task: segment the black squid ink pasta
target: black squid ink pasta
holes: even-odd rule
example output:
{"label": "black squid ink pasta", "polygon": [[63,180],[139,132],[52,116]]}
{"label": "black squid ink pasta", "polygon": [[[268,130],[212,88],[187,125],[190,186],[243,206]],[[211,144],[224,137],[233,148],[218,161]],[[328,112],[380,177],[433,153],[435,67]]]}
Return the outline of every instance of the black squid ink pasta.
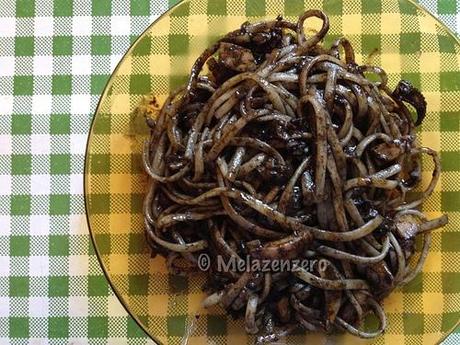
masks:
{"label": "black squid ink pasta", "polygon": [[[257,335],[258,343],[274,341],[300,327],[307,331],[337,332],[344,331],[363,338],[374,338],[384,331],[387,323],[381,301],[396,288],[411,281],[421,270],[430,247],[431,231],[448,223],[446,214],[430,221],[418,208],[433,191],[440,175],[440,161],[435,150],[417,145],[415,129],[425,117],[426,103],[422,94],[407,81],[400,81],[393,90],[382,67],[356,64],[352,43],[342,37],[326,48],[321,42],[330,27],[327,15],[320,10],[308,10],[294,23],[279,18],[259,23],[244,23],[239,29],[229,33],[202,53],[193,65],[186,85],[172,93],[161,108],[156,119],[148,119],[151,135],[144,148],[144,167],[151,180],[144,204],[146,236],[153,253],[164,255],[171,272],[185,274],[198,271],[197,256],[205,252],[211,259],[204,306],[218,304],[234,317],[244,318],[246,332]],[[322,261],[323,269],[316,265],[310,270],[298,266],[288,272],[254,271],[219,271],[216,264],[218,255],[224,259],[279,260],[304,259]],[[421,155],[429,155],[434,163],[432,179],[422,192],[411,198],[410,191],[421,184]],[[303,22],[311,16],[322,20],[322,28],[313,35],[306,35]],[[362,331],[363,319],[372,312],[380,322],[374,331]],[[417,237],[422,239],[420,253],[415,251]]]}

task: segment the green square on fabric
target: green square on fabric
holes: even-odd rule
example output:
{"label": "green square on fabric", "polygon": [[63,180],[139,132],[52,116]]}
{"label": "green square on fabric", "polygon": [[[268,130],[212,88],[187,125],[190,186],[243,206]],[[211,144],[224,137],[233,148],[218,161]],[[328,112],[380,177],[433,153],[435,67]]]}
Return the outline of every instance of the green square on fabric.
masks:
{"label": "green square on fabric", "polygon": [[441,329],[442,332],[446,332],[451,331],[453,327],[457,324],[460,316],[460,312],[444,312],[442,316],[442,320]]}
{"label": "green square on fabric", "polygon": [[110,114],[99,114],[98,120],[94,122],[93,126],[93,130],[95,134],[110,134],[111,132],[111,118]]}
{"label": "green square on fabric", "polygon": [[130,157],[131,157],[130,162],[130,170],[132,174],[137,174],[142,173],[144,172],[142,160],[142,155],[140,154],[131,154]]}
{"label": "green square on fabric", "polygon": [[228,13],[227,12],[226,0],[221,0],[223,1],[207,1],[206,3],[207,7],[206,11],[207,15],[215,15],[224,16]]}
{"label": "green square on fabric", "polygon": [[32,37],[15,37],[15,55],[18,56],[33,56],[34,52],[34,38]]}
{"label": "green square on fabric", "polygon": [[8,278],[9,280],[9,296],[12,297],[27,297],[29,296],[30,286],[29,281],[29,277],[24,276],[12,276]]}
{"label": "green square on fabric", "polygon": [[56,194],[58,195],[50,195],[50,214],[53,215],[65,215],[69,214],[70,208],[70,195],[60,194]]}
{"label": "green square on fabric", "polygon": [[417,13],[417,8],[413,4],[408,1],[398,1],[399,5],[400,12],[403,14],[410,15],[416,15]]}
{"label": "green square on fabric", "polygon": [[[328,16],[337,15],[342,15],[343,7],[343,0],[329,0],[323,2],[323,10]],[[305,11],[301,11],[297,14],[303,13]]]}
{"label": "green square on fabric", "polygon": [[410,81],[411,84],[415,87],[419,89],[421,88],[421,75],[422,74],[413,72],[415,73],[408,72],[410,73],[401,73],[401,79],[404,80]]}
{"label": "green square on fabric", "polygon": [[418,335],[423,334],[424,326],[424,315],[420,313],[403,313],[403,318],[404,334],[409,335]]}
{"label": "green square on fabric", "polygon": [[68,75],[53,75],[52,78],[52,93],[55,95],[70,95],[72,91],[72,76]]}
{"label": "green square on fabric", "polygon": [[361,13],[364,14],[380,14],[382,11],[382,5],[380,1],[361,1]]}
{"label": "green square on fabric", "polygon": [[69,277],[65,276],[50,276],[48,279],[48,295],[51,297],[60,297],[69,296]]}
{"label": "green square on fabric", "polygon": [[90,211],[95,214],[108,214],[110,211],[110,195],[108,194],[92,194],[90,200]]}
{"label": "green square on fabric", "polygon": [[56,17],[68,17],[72,16],[73,6],[73,1],[71,0],[61,0],[57,1],[54,1],[53,8],[53,15]]}
{"label": "green square on fabric", "polygon": [[11,198],[10,211],[11,215],[30,215],[31,211],[31,199],[30,195],[12,195]]}
{"label": "green square on fabric", "polygon": [[420,51],[421,45],[421,36],[420,32],[412,33],[401,33],[399,34],[400,40],[400,52],[403,54],[412,54],[417,52]]}
{"label": "green square on fabric", "polygon": [[128,290],[130,295],[139,295],[143,296],[147,295],[148,291],[148,285],[149,277],[146,273],[141,275],[129,275],[128,280]]}
{"label": "green square on fabric", "polygon": [[143,203],[144,195],[142,194],[133,194],[135,193],[131,194],[131,213],[134,214],[138,214],[142,213]]}
{"label": "green square on fabric", "polygon": [[63,134],[70,134],[70,115],[68,114],[51,114],[50,121],[50,134],[56,135]]}
{"label": "green square on fabric", "polygon": [[245,4],[246,5],[245,12],[247,16],[258,16],[262,11],[262,13],[266,12],[266,0],[262,0],[257,2],[251,1],[246,1]]}
{"label": "green square on fabric", "polygon": [[129,82],[130,93],[137,95],[143,95],[148,94],[151,90],[151,86],[150,75],[148,74],[134,74],[130,75],[130,84]]}
{"label": "green square on fabric", "polygon": [[456,7],[457,2],[454,0],[438,0],[437,3],[437,10],[438,14],[450,14],[455,15],[457,12],[457,5]]}
{"label": "green square on fabric", "polygon": [[108,292],[108,284],[106,279],[105,276],[101,275],[91,275],[89,276],[88,277],[88,296],[107,296]]}
{"label": "green square on fabric", "polygon": [[111,51],[111,37],[107,35],[95,35],[91,37],[91,53],[94,55],[110,55]]}
{"label": "green square on fabric", "polygon": [[169,53],[172,55],[185,55],[188,53],[189,49],[189,36],[185,34],[170,34],[168,35],[168,39]]}
{"label": "green square on fabric", "polygon": [[225,316],[217,315],[208,315],[207,320],[207,334],[210,336],[223,336],[227,334],[227,320]]}
{"label": "green square on fabric", "polygon": [[53,55],[61,56],[68,55],[72,55],[72,36],[54,36],[53,39],[53,45],[52,49],[53,51]]}
{"label": "green square on fabric", "polygon": [[188,281],[187,277],[176,275],[169,274],[168,279],[169,290],[174,293],[187,293],[188,289]]}
{"label": "green square on fabric", "polygon": [[445,171],[460,171],[460,152],[458,151],[442,151],[440,152],[441,156],[442,170]]}
{"label": "green square on fabric", "polygon": [[450,37],[449,36],[445,36],[439,35],[438,38],[439,46],[441,54],[442,53],[451,53],[455,54],[456,52],[455,48],[455,44],[454,40]]}
{"label": "green square on fabric", "polygon": [[111,14],[111,0],[99,0],[97,1],[92,1],[92,15],[95,16],[110,16]]}
{"label": "green square on fabric", "polygon": [[446,72],[440,72],[440,90],[443,91],[459,91],[460,89],[460,72],[454,71],[450,71]]}
{"label": "green square on fabric", "polygon": [[68,338],[69,334],[69,318],[67,317],[52,317],[48,318],[48,337],[51,338]]}
{"label": "green square on fabric", "polygon": [[182,0],[168,0],[168,7],[170,8],[180,2]]}
{"label": "green square on fabric", "polygon": [[134,16],[147,16],[150,12],[150,6],[149,1],[130,0],[130,14]]}
{"label": "green square on fabric", "polygon": [[172,12],[171,13],[171,17],[188,16],[190,12],[190,3],[188,2],[183,2]]}
{"label": "green square on fabric", "polygon": [[108,154],[92,154],[91,157],[90,163],[91,173],[96,174],[110,174],[110,155]]}
{"label": "green square on fabric", "polygon": [[458,210],[458,205],[460,205],[460,192],[454,191],[443,191],[441,194],[441,211],[444,212],[457,212]]}
{"label": "green square on fabric", "polygon": [[145,333],[143,332],[142,328],[137,325],[133,318],[129,317],[127,319],[127,334],[128,338],[141,338],[145,337]]}
{"label": "green square on fabric", "polygon": [[174,90],[185,84],[186,84],[188,77],[187,75],[170,75],[169,78],[169,87]]}
{"label": "green square on fabric", "polygon": [[95,240],[97,244],[97,248],[98,248],[100,254],[103,255],[110,254],[110,234],[95,234]]}
{"label": "green square on fabric", "polygon": [[32,95],[33,91],[33,85],[34,85],[32,76],[16,76],[18,75],[14,76],[13,83],[14,95]]}
{"label": "green square on fabric", "polygon": [[456,231],[449,232],[445,231],[444,230],[441,234],[441,247],[443,252],[456,252],[459,250],[460,246],[460,233]]}
{"label": "green square on fabric", "polygon": [[70,155],[66,154],[52,154],[50,157],[50,166],[51,174],[69,174],[70,172]]}
{"label": "green square on fabric", "polygon": [[29,318],[25,317],[15,317],[11,316],[8,320],[9,324],[9,338],[29,338]]}
{"label": "green square on fabric", "polygon": [[145,234],[131,233],[129,235],[129,253],[132,254],[138,254],[143,253],[146,247]]}
{"label": "green square on fabric", "polygon": [[441,112],[440,115],[440,128],[442,132],[447,131],[451,131],[456,132],[460,130],[460,114],[456,112]]}
{"label": "green square on fabric", "polygon": [[33,17],[35,13],[35,1],[33,0],[17,0],[16,3],[16,17]]}
{"label": "green square on fabric", "polygon": [[441,272],[442,278],[442,287],[443,293],[460,293],[460,273],[456,272]]}
{"label": "green square on fabric", "polygon": [[31,172],[32,162],[32,158],[30,154],[14,154],[11,156],[11,160],[12,174],[15,175],[29,175]]}
{"label": "green square on fabric", "polygon": [[17,236],[14,235],[10,237],[10,255],[13,256],[28,256],[30,252],[30,236],[25,235],[21,235]]}
{"label": "green square on fabric", "polygon": [[88,320],[88,337],[91,338],[107,338],[108,336],[108,318],[106,317],[89,317]]}
{"label": "green square on fabric", "polygon": [[11,133],[14,135],[31,134],[31,116],[29,115],[20,115],[16,114],[12,116],[12,124]]}
{"label": "green square on fabric", "polygon": [[70,254],[69,247],[69,236],[67,235],[50,235],[48,240],[49,244],[49,255],[54,256],[67,256]]}
{"label": "green square on fabric", "polygon": [[289,1],[285,1],[284,4],[284,12],[286,16],[293,16],[298,17],[300,13],[302,13],[305,11],[304,4],[303,0],[293,0]]}
{"label": "green square on fabric", "polygon": [[167,319],[167,332],[168,336],[176,336],[180,337],[184,335],[185,334],[186,316],[187,315],[180,315],[178,316],[168,316]]}
{"label": "green square on fabric", "polygon": [[424,273],[420,272],[411,282],[401,288],[404,293],[419,293],[423,292],[423,279]]}
{"label": "green square on fabric", "polygon": [[102,93],[107,81],[108,77],[107,75],[91,75],[91,94],[94,95],[98,95]]}
{"label": "green square on fabric", "polygon": [[375,51],[376,49],[379,50],[381,49],[381,35],[375,34],[363,34],[361,37],[361,47],[363,54],[368,54]]}
{"label": "green square on fabric", "polygon": [[147,35],[141,39],[135,46],[133,50],[133,55],[136,56],[147,56],[151,54],[152,38],[148,35]]}

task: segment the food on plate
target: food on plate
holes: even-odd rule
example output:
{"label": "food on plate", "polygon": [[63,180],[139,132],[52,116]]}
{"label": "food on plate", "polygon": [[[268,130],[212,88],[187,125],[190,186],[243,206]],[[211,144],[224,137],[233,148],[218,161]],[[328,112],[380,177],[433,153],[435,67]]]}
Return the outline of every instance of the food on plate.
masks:
{"label": "food on plate", "polygon": [[[381,301],[396,288],[409,282],[419,273],[427,256],[431,239],[431,231],[448,223],[446,214],[430,221],[418,208],[433,191],[440,175],[440,162],[436,151],[417,144],[415,128],[422,123],[426,113],[426,103],[422,94],[407,81],[400,81],[393,90],[382,67],[357,64],[351,41],[341,37],[327,47],[321,43],[329,28],[328,16],[320,10],[307,10],[294,24],[281,18],[253,24],[245,23],[238,29],[225,35],[200,55],[191,69],[187,84],[172,93],[163,105],[156,119],[148,118],[151,135],[144,148],[144,167],[151,179],[144,205],[146,236],[153,253],[165,256],[171,273],[199,272],[201,255],[206,254],[209,260],[206,306],[218,304],[234,317],[244,317],[246,332],[257,335],[260,343],[273,341],[299,327],[309,331],[346,331],[362,338],[373,338],[384,331],[387,323]],[[431,180],[420,194],[409,193],[421,184],[421,155],[432,157],[433,169]],[[305,21],[312,17],[320,18],[323,26],[315,34],[308,34],[304,28]],[[380,323],[374,331],[363,331],[361,326],[368,313],[374,313]],[[219,259],[250,262],[243,271],[235,266],[219,267]],[[271,263],[284,261],[290,262],[289,270],[276,270]],[[417,237],[423,238],[420,254],[415,252]],[[257,261],[269,262],[268,269],[251,265]],[[313,264],[306,266],[299,264],[306,260]],[[413,119],[411,106],[416,114]]]}

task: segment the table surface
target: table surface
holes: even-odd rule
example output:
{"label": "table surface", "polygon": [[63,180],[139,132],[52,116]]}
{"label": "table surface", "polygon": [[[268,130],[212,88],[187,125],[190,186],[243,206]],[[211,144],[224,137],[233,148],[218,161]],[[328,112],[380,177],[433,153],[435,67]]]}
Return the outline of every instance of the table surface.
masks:
{"label": "table surface", "polygon": [[[3,1],[0,10],[0,344],[153,344],[128,315],[108,285],[99,265],[89,238],[84,208],[83,185],[84,154],[91,121],[101,92],[112,71],[132,42],[153,21],[178,0],[34,0]],[[460,0],[420,0],[419,2],[458,35],[460,31]],[[447,345],[460,344],[460,327],[443,342]]]}

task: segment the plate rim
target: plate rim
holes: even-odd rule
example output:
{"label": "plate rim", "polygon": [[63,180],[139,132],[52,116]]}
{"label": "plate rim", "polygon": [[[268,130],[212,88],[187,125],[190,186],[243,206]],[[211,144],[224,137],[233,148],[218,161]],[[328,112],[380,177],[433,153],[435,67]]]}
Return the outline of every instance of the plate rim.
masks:
{"label": "plate rim", "polygon": [[[108,271],[102,260],[102,255],[96,243],[95,234],[91,228],[89,205],[89,185],[88,178],[90,174],[89,163],[90,148],[93,137],[93,132],[97,116],[100,111],[103,102],[107,96],[108,91],[113,83],[114,77],[127,57],[131,54],[138,42],[142,40],[149,31],[162,19],[168,16],[175,10],[182,5],[193,1],[200,2],[212,1],[210,0],[180,0],[176,4],[169,8],[146,27],[136,38],[122,56],[111,73],[99,97],[96,107],[92,116],[85,148],[83,172],[83,193],[86,222],[92,245],[100,267],[108,284],[127,313],[135,322],[149,339],[151,339],[155,344],[162,345],[162,342],[151,333],[136,314],[130,310],[125,299],[118,289],[114,284]],[[455,34],[446,24],[441,21],[432,13],[414,0],[397,0],[400,1],[405,1],[433,19],[460,47],[460,37]],[[443,333],[441,337],[435,344],[441,344],[460,325],[460,317],[454,326],[449,330]]]}

